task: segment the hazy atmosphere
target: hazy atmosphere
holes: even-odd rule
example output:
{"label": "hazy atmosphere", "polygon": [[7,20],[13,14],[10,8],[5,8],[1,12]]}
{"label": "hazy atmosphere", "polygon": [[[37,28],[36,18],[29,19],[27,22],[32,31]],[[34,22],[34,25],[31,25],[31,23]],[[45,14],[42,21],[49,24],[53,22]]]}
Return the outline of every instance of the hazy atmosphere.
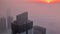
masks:
{"label": "hazy atmosphere", "polygon": [[47,32],[45,33],[50,34],[60,34],[60,3],[49,4],[41,3],[35,2],[37,3],[33,2],[25,2],[25,0],[0,0],[0,17],[4,17],[2,16],[6,17],[8,11],[8,15],[10,15],[14,17],[14,21],[15,19],[15,17],[16,15],[26,11],[28,12],[28,17],[31,21],[32,19],[34,23],[32,24],[44,27],[47,29]]}

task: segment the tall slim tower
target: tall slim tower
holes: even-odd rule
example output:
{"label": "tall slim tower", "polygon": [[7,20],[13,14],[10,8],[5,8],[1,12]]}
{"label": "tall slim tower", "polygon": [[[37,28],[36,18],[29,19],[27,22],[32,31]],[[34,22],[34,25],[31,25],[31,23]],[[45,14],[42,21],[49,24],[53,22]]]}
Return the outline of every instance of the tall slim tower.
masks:
{"label": "tall slim tower", "polygon": [[11,9],[9,8],[7,9],[6,20],[6,28],[8,28],[8,30],[11,26],[11,22],[13,21],[13,17],[11,15]]}

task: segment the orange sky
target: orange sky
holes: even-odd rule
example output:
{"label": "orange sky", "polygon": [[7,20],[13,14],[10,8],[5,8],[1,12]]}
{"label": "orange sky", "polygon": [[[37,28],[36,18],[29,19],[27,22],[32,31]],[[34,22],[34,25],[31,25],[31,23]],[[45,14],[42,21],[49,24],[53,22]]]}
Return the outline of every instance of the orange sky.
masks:
{"label": "orange sky", "polygon": [[37,2],[48,3],[57,3],[55,2],[59,3],[60,1],[60,0],[25,0],[28,2]]}

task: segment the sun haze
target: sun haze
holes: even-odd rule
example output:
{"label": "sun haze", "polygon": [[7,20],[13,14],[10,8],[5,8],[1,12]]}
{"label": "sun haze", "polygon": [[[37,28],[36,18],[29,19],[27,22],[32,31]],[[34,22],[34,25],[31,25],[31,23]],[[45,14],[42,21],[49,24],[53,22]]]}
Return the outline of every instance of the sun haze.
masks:
{"label": "sun haze", "polygon": [[31,2],[37,2],[48,3],[48,4],[51,3],[60,3],[60,0],[26,0],[24,1]]}

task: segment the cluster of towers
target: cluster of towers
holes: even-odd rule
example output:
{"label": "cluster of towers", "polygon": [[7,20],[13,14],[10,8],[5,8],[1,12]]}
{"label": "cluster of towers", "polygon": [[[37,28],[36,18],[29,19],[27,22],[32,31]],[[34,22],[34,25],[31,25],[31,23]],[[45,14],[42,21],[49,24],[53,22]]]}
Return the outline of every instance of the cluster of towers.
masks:
{"label": "cluster of towers", "polygon": [[0,32],[5,31],[3,30],[11,29],[11,33],[14,34],[18,34],[16,33],[21,34],[46,34],[46,28],[45,28],[38,26],[33,26],[33,21],[29,20],[28,17],[28,12],[24,12],[24,13],[16,15],[16,19],[17,20],[13,21],[13,17],[9,16],[6,17],[8,18],[2,17],[0,17]]}

